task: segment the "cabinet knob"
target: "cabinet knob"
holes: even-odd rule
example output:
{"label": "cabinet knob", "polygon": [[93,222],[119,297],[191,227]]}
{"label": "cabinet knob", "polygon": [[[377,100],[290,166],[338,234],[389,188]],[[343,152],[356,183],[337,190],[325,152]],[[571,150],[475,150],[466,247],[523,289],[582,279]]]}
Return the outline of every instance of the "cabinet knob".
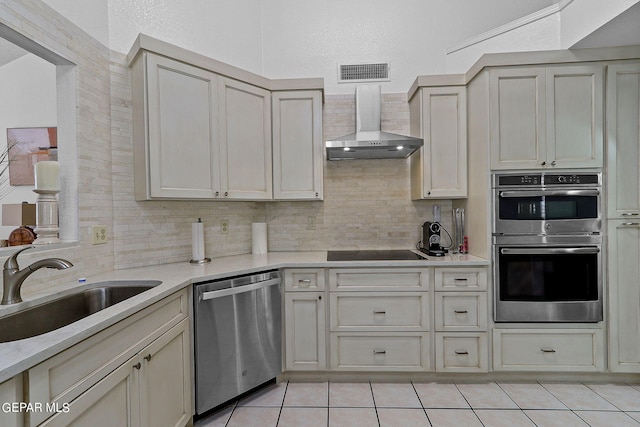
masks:
{"label": "cabinet knob", "polygon": [[315,197],[319,197],[319,193],[317,191],[315,194]]}
{"label": "cabinet knob", "polygon": [[551,162],[551,166],[555,166],[556,165],[556,161],[555,160]]}
{"label": "cabinet knob", "polygon": [[429,191],[428,190],[427,195],[431,195],[431,192]]}
{"label": "cabinet knob", "polygon": [[228,197],[228,193],[229,192],[225,191],[224,196],[227,197]]}
{"label": "cabinet knob", "polygon": [[215,194],[216,197],[219,197],[220,193],[219,191],[216,191]]}
{"label": "cabinet knob", "polygon": [[322,296],[319,296],[318,299],[321,300],[322,300]]}
{"label": "cabinet knob", "polygon": [[141,369],[141,364],[139,361],[137,364],[133,365],[133,369],[134,368],[138,370]]}
{"label": "cabinet knob", "polygon": [[540,164],[543,166],[547,165],[546,164],[546,161],[544,161]]}
{"label": "cabinet knob", "polygon": [[144,358],[146,361],[150,361],[152,357],[151,354],[146,355],[148,356],[144,356]]}

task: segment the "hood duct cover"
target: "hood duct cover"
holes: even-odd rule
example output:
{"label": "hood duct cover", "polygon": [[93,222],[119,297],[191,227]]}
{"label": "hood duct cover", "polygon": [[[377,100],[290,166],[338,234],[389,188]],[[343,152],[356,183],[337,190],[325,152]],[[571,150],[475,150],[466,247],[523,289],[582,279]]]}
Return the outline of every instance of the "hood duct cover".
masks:
{"label": "hood duct cover", "polygon": [[380,131],[381,117],[381,94],[379,85],[365,85],[356,87],[356,132],[326,142],[327,160],[379,159],[406,158],[423,145],[423,139]]}

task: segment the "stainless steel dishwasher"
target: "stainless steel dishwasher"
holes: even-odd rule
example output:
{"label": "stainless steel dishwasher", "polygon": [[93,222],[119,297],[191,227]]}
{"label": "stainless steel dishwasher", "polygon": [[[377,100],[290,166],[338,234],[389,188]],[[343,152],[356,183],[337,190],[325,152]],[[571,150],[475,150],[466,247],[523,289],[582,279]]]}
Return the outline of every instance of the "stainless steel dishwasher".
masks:
{"label": "stainless steel dishwasher", "polygon": [[281,371],[281,305],[282,295],[280,274],[277,270],[268,272],[218,281],[198,283],[194,285],[194,336],[196,407],[196,414],[199,415],[275,378]]}

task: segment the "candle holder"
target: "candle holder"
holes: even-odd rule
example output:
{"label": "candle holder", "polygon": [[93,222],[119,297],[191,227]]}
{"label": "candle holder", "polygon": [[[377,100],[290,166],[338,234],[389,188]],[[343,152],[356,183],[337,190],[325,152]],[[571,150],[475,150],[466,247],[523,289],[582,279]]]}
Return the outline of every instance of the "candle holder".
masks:
{"label": "candle holder", "polygon": [[33,243],[35,245],[43,245],[57,243],[61,242],[58,236],[59,230],[58,205],[57,195],[60,190],[52,190],[34,189],[33,191],[38,194],[36,202],[36,225],[35,232],[37,236]]}

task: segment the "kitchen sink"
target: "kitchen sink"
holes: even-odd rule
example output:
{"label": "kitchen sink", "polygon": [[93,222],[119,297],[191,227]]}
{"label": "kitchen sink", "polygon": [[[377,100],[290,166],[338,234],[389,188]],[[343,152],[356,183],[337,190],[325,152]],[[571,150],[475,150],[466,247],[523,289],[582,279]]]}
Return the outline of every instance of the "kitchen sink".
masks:
{"label": "kitchen sink", "polygon": [[112,281],[95,283],[89,288],[85,288],[60,298],[32,307],[23,310],[13,314],[0,318],[0,343],[24,339],[50,332],[84,318],[99,311],[128,299],[160,284],[162,281],[153,281]]}

